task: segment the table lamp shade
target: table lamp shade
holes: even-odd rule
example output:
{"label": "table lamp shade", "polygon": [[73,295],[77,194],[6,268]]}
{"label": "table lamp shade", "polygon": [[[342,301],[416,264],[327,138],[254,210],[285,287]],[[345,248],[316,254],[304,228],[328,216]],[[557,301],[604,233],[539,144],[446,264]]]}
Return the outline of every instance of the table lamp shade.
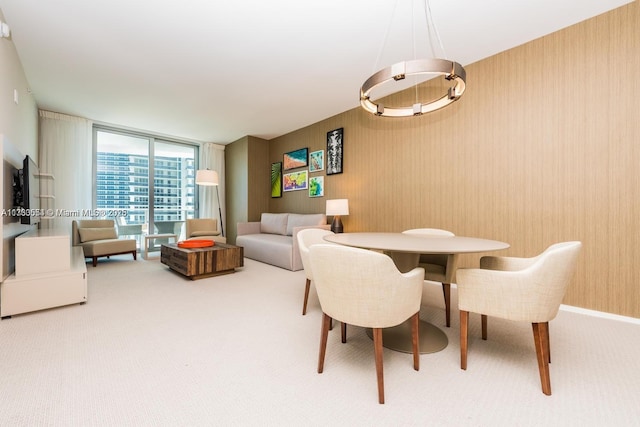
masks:
{"label": "table lamp shade", "polygon": [[339,215],[349,215],[348,199],[335,199],[331,200],[326,200],[326,215],[330,216]]}
{"label": "table lamp shade", "polygon": [[326,200],[326,216],[334,216],[333,221],[331,226],[331,230],[335,233],[343,233],[343,226],[342,222],[340,218],[341,215],[349,215],[348,199],[335,199],[331,200]]}

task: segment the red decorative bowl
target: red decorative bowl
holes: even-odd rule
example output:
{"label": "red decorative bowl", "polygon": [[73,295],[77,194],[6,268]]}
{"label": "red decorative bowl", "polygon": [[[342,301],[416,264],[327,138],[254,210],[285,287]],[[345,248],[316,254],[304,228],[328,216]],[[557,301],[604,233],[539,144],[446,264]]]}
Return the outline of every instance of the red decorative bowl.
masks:
{"label": "red decorative bowl", "polygon": [[192,240],[187,240],[181,241],[177,243],[177,246],[181,248],[201,248],[214,246],[215,242],[213,240],[205,239],[194,239]]}

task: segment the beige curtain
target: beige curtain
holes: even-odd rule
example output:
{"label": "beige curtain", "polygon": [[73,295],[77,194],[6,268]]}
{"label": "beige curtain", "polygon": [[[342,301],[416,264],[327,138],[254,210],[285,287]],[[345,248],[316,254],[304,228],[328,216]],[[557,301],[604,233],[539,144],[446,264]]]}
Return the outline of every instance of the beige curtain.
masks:
{"label": "beige curtain", "polygon": [[225,167],[224,146],[211,143],[206,143],[201,146],[200,153],[200,169],[210,169],[216,171],[219,177],[219,183],[218,188],[220,205],[218,205],[218,200],[216,192],[216,187],[199,186],[199,218],[213,218],[218,219],[222,217],[221,223],[223,226],[226,234],[227,229],[225,219],[226,219],[225,202]]}
{"label": "beige curtain", "polygon": [[42,220],[41,228],[58,228],[70,230],[73,216],[67,216],[64,212],[74,213],[84,210],[89,211],[92,207],[92,121],[83,118],[70,116],[58,113],[40,110],[39,115],[40,134],[39,139],[39,169],[42,174],[51,174],[54,178],[41,178],[41,193],[55,196],[41,201],[41,208],[52,210],[54,218]]}

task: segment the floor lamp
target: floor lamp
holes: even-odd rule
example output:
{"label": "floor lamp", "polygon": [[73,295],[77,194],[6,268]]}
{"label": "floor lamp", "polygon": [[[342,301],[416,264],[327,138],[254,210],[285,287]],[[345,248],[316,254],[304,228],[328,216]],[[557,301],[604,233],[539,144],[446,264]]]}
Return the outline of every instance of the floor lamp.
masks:
{"label": "floor lamp", "polygon": [[221,207],[220,202],[218,186],[219,186],[219,177],[217,172],[212,170],[207,169],[205,170],[197,170],[196,175],[196,179],[195,181],[197,185],[208,186],[216,186],[217,203],[218,201],[220,223],[221,231],[221,235],[224,236],[224,229],[222,221]]}

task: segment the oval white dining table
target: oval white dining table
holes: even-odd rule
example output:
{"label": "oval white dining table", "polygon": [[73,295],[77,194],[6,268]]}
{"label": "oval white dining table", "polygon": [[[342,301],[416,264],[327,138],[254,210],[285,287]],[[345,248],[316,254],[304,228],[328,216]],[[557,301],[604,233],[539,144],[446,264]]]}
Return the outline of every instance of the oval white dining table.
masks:
{"label": "oval white dining table", "polygon": [[[493,240],[460,236],[436,236],[383,232],[361,232],[357,233],[343,233],[324,236],[325,241],[353,247],[391,252],[398,268],[402,273],[418,266],[420,254],[453,254],[476,253],[504,250],[510,247],[509,243]],[[434,325],[420,320],[420,353],[432,353],[443,350],[449,344],[446,334]],[[408,353],[412,353],[410,324],[407,322],[392,328],[383,329],[383,345],[387,348]],[[371,331],[366,332],[371,338]]]}

